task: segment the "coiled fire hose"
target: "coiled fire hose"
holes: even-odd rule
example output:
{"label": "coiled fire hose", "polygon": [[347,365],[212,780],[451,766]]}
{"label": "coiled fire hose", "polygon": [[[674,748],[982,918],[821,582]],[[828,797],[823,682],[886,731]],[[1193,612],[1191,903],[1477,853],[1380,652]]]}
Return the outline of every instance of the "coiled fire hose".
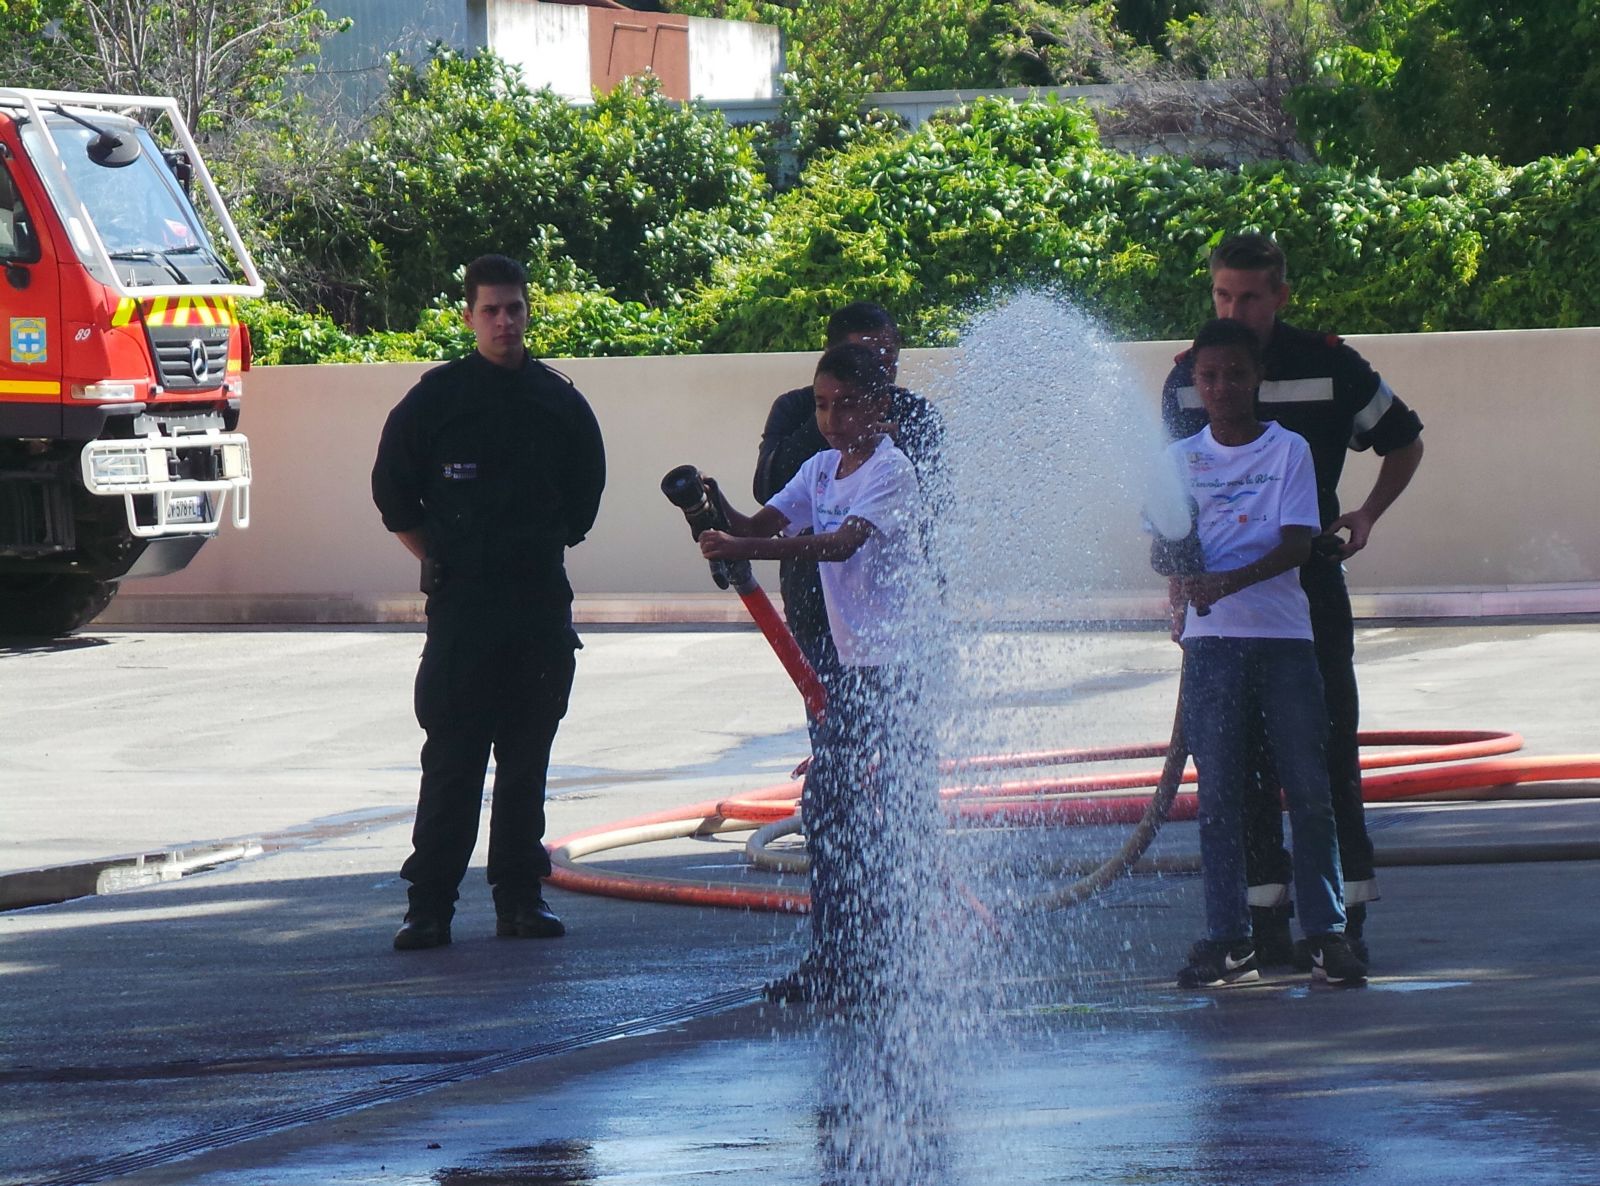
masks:
{"label": "coiled fire hose", "polygon": [[[945,809],[966,823],[1016,826],[1135,825],[1119,852],[1090,870],[1069,869],[1079,880],[1024,904],[1035,909],[1061,909],[1082,902],[1127,873],[1144,870],[1143,855],[1163,819],[1193,819],[1198,801],[1181,788],[1194,777],[1181,764],[1182,745],[1155,744],[974,758],[943,763],[946,773],[1050,766],[1158,755],[1167,758],[1162,771],[1020,780],[943,788]],[[552,884],[576,891],[639,900],[771,911],[805,912],[809,898],[802,889],[646,876],[579,865],[582,858],[638,844],[732,832],[754,832],[746,849],[761,867],[798,872],[800,862],[784,854],[758,855],[770,838],[799,831],[796,809],[802,784],[797,779],[727,798],[708,800],[591,828],[551,841]],[[1600,754],[1465,760],[1515,753],[1524,743],[1516,733],[1480,730],[1362,732],[1363,747],[1407,747],[1392,753],[1363,753],[1363,770],[1392,769],[1363,779],[1365,801],[1600,798]],[[1379,850],[1378,865],[1600,860],[1600,842],[1572,841]],[[1157,872],[1190,871],[1197,858],[1178,857],[1155,862]],[[1155,795],[1129,795],[1118,792],[1155,785]]]}

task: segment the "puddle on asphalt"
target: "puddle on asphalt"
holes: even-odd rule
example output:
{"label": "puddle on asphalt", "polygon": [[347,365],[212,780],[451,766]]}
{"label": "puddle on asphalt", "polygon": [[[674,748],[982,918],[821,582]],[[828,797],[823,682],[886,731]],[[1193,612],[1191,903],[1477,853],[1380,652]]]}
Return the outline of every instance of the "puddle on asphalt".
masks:
{"label": "puddle on asphalt", "polygon": [[[1063,1002],[1029,1018],[1009,1019],[958,1095],[927,1129],[949,1153],[941,1175],[913,1183],[871,1179],[870,1186],[965,1186],[995,1182],[1215,1186],[1218,1182],[1254,1181],[1296,1186],[1335,1178],[1353,1186],[1456,1186],[1465,1181],[1516,1181],[1521,1186],[1559,1186],[1600,1178],[1594,1150],[1576,1147],[1530,1116],[1477,1103],[1453,1091],[1450,1068],[1386,1073],[1371,1062],[1336,1060],[1309,1067],[1282,1061],[1283,1016],[1255,1044],[1231,1041],[1208,1022],[1197,1028],[1181,1016],[1208,1002],[1176,998],[1148,1004],[1175,1016],[1140,1018],[1141,1009],[1110,1000]],[[804,1024],[753,1035],[732,1029],[718,1039],[585,1070],[569,1063],[555,1079],[508,1071],[467,1096],[360,1128],[347,1119],[341,1143],[289,1152],[284,1160],[181,1179],[192,1186],[654,1186],[664,1183],[759,1182],[767,1186],[869,1186],[868,1179],[834,1176],[825,1160],[826,1136],[840,1118],[819,1105],[830,1026]],[[1372,987],[1402,993],[1468,987],[1466,980],[1391,980]]]}
{"label": "puddle on asphalt", "polygon": [[584,1186],[595,1181],[597,1170],[591,1145],[583,1141],[555,1140],[531,1146],[496,1151],[492,1164],[474,1164],[440,1169],[431,1180],[439,1186]]}
{"label": "puddle on asphalt", "polygon": [[1370,981],[1367,987],[1369,991],[1407,993],[1470,987],[1470,981],[1454,980],[1426,980],[1383,979]]}
{"label": "puddle on asphalt", "polygon": [[1470,987],[1472,982],[1464,980],[1436,980],[1383,977],[1368,980],[1365,984],[1344,987],[1313,983],[1307,980],[1268,980],[1211,991],[1203,990],[1163,999],[1138,1001],[1099,1000],[1038,1003],[1026,1008],[1006,1011],[1003,1015],[1008,1018],[1044,1018],[1136,1016],[1154,1016],[1184,1013],[1211,1008],[1220,1001],[1235,996],[1274,996],[1297,1001],[1326,993],[1362,992],[1417,993]]}

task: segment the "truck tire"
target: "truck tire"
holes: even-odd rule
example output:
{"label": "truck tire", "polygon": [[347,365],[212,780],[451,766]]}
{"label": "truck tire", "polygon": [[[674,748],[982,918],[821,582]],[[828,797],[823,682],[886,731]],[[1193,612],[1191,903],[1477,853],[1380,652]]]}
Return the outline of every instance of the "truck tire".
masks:
{"label": "truck tire", "polygon": [[23,637],[57,637],[70,633],[89,622],[105,609],[115,594],[117,583],[69,573],[0,575],[0,636]]}

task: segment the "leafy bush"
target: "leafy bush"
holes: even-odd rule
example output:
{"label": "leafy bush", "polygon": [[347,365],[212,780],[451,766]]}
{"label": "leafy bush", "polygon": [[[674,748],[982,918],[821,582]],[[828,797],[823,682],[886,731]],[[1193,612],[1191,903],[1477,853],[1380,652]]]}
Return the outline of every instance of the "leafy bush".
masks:
{"label": "leafy bush", "polygon": [[[243,301],[240,315],[250,329],[255,362],[264,365],[448,360],[473,350],[474,338],[461,316],[460,305],[442,297],[419,315],[414,330],[352,334],[342,329],[327,313],[308,313],[276,301]],[[528,347],[535,355],[546,358],[678,354],[695,348],[681,334],[671,313],[632,302],[621,302],[602,292],[547,291],[534,286],[530,291],[531,314]]]}
{"label": "leafy bush", "polygon": [[524,257],[538,285],[551,292],[614,292],[623,304],[668,305],[709,274],[712,263],[760,236],[767,216],[766,190],[747,134],[727,127],[720,115],[664,100],[654,82],[626,83],[588,107],[577,107],[547,91],[530,92],[514,68],[488,54],[470,59],[446,52],[419,67],[394,66],[389,96],[365,138],[342,151],[326,171],[327,188],[291,184],[275,195],[256,195],[252,212],[274,246],[266,262],[294,304],[329,309],[344,325],[402,330],[448,286],[449,277],[464,261],[490,250]]}
{"label": "leafy bush", "polygon": [[1422,164],[1441,164],[1464,154],[1488,154],[1503,163],[1520,164],[1589,147],[1600,141],[1600,71],[1594,67],[1600,48],[1600,7],[1590,2],[1506,4],[1497,0],[1389,0],[1345,5],[1344,43],[1324,56],[1322,77],[1291,100],[1302,130],[1322,161],[1361,164],[1397,173]]}
{"label": "leafy bush", "polygon": [[[830,310],[850,300],[876,299],[897,313],[912,344],[947,343],[976,308],[1019,285],[1043,285],[1066,294],[1127,338],[1182,338],[1208,313],[1206,257],[1223,233],[1268,229],[1282,241],[1290,261],[1294,319],[1350,333],[1577,325],[1600,323],[1600,300],[1587,274],[1600,249],[1600,157],[1587,152],[1510,168],[1473,156],[1392,179],[1318,166],[1265,164],[1229,171],[1171,159],[1137,160],[1101,148],[1089,113],[1074,105],[985,99],[898,137],[876,136],[818,158],[789,193],[720,259],[700,258],[709,278],[654,305],[607,290],[552,230],[535,236],[532,350],[550,356],[813,349]],[[448,356],[471,346],[451,297],[429,301],[407,332],[358,339],[323,318],[270,307],[253,327],[262,361]],[[686,214],[672,223],[703,246],[707,237]],[[661,230],[642,249],[674,253],[669,231]]]}
{"label": "leafy bush", "polygon": [[778,205],[768,244],[719,271],[687,317],[691,335],[718,351],[812,348],[827,310],[846,299],[876,299],[901,314],[912,342],[943,342],[977,305],[1018,284],[1046,284],[1072,297],[1125,337],[1185,337],[1208,311],[1205,259],[1223,234],[1252,228],[1274,232],[1290,257],[1295,318],[1352,333],[1592,324],[1600,311],[1586,272],[1600,241],[1600,159],[1587,152],[1510,169],[1473,156],[1391,180],[1319,166],[1270,163],[1229,171],[1168,159],[1136,160],[1099,148],[1089,115],[1073,106],[984,100],[891,143],[863,145],[820,160]]}
{"label": "leafy bush", "polygon": [[1005,101],[981,100],[962,115],[929,123],[909,136],[824,156],[807,171],[799,188],[779,201],[767,244],[719,271],[686,317],[692,334],[714,350],[804,349],[814,346],[829,309],[853,299],[874,299],[899,312],[909,337],[938,339],[954,325],[954,307],[994,286],[1053,275],[1052,250],[1058,243],[1043,233],[1060,225],[1043,210],[1055,191],[1050,170],[1091,151],[1111,161],[1124,159],[1098,153],[1093,120],[1081,107],[1039,104],[1037,117],[1018,115],[1026,109]]}

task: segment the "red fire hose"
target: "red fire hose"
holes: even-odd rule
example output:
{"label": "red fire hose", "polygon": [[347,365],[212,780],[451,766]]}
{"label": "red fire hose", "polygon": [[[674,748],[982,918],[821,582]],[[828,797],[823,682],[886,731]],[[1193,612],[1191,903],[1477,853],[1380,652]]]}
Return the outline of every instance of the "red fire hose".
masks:
{"label": "red fire hose", "polygon": [[785,670],[801,693],[809,716],[820,719],[823,714],[826,700],[825,689],[794,637],[762,588],[753,578],[734,586],[744,605],[772,648]]}
{"label": "red fire hose", "polygon": [[[643,876],[577,866],[581,857],[634,844],[729,831],[751,831],[764,822],[789,819],[796,813],[801,783],[790,781],[722,800],[710,800],[577,832],[551,842],[552,885],[576,891],[641,900],[792,912],[804,912],[810,904],[805,891]],[[1363,755],[1361,768],[1428,766],[1375,775],[1364,780],[1366,802],[1389,802],[1444,792],[1480,792],[1517,784],[1600,779],[1600,754],[1462,762],[1462,758],[1521,749],[1520,735],[1479,730],[1362,733],[1362,746],[1413,746],[1397,754]],[[1151,796],[1105,795],[1104,788],[1152,787],[1163,781],[1156,771],[1131,774],[948,786],[941,791],[949,815],[968,823],[1045,826],[1139,822],[1147,816]],[[1165,754],[1168,746],[1156,745],[1067,750],[1021,755],[998,755],[945,764],[952,770],[1079,764],[1123,758],[1132,753]],[[1167,818],[1182,820],[1195,817],[1196,799],[1192,793],[1177,793]],[[1138,858],[1107,861],[1125,872]],[[1600,786],[1586,792],[1600,798]]]}

